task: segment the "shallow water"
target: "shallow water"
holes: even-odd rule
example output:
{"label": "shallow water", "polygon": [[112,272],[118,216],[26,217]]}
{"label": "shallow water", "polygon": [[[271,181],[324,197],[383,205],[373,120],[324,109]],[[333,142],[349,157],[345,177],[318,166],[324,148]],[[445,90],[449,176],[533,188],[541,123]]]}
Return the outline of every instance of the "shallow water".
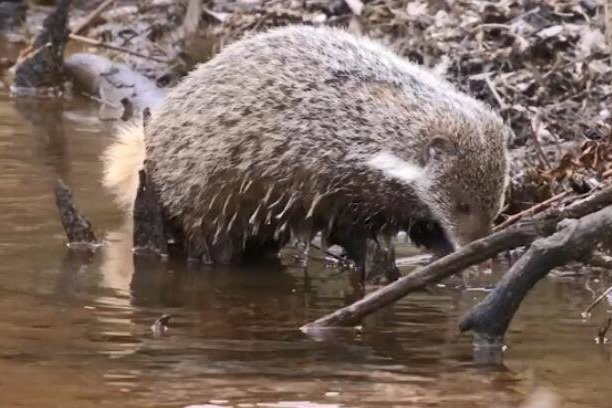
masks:
{"label": "shallow water", "polygon": [[[307,275],[297,268],[270,263],[242,269],[186,268],[180,265],[138,265],[135,276],[130,249],[130,234],[119,211],[101,187],[99,154],[110,141],[113,123],[97,120],[97,107],[81,99],[68,99],[59,104],[11,99],[0,89],[0,407],[182,407],[193,405],[228,407],[390,407],[395,406],[490,407],[517,406],[537,387],[548,387],[566,407],[608,407],[612,405],[610,345],[600,346],[592,340],[607,311],[600,305],[589,321],[581,321],[580,313],[610,282],[603,278],[550,278],[539,284],[522,307],[508,334],[504,365],[492,366],[474,364],[471,336],[458,334],[457,321],[485,293],[481,290],[458,291],[453,283],[409,296],[395,306],[368,319],[361,330],[345,330],[322,339],[309,338],[297,329],[303,324],[349,302],[353,296],[345,274],[319,260],[313,261]],[[93,258],[84,261],[68,255],[51,188],[60,176],[72,187],[78,204],[107,243]],[[167,335],[155,337],[150,326],[163,313],[173,314]],[[480,287],[496,280],[495,276],[471,277],[472,285]]]}

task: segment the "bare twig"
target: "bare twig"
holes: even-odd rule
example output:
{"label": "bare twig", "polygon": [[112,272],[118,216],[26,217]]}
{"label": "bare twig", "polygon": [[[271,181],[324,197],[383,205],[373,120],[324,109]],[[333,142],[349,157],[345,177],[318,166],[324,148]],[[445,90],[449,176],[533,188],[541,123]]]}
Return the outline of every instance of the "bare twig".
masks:
{"label": "bare twig", "polygon": [[540,280],[547,275],[550,270],[573,260],[583,259],[601,239],[604,232],[612,228],[612,204],[596,212],[585,216],[577,220],[566,220],[559,224],[562,228],[553,235],[535,240],[527,251],[500,280],[493,291],[489,292],[485,299],[474,307],[464,316],[459,325],[461,331],[473,330],[482,338],[489,340],[496,340],[504,335],[516,311],[531,288]]}
{"label": "bare twig", "polygon": [[505,110],[507,107],[506,103],[504,101],[498,92],[495,86],[491,80],[489,76],[485,76],[485,78],[484,79],[492,94],[496,100],[501,110]]}
{"label": "bare twig", "polygon": [[400,268],[410,268],[418,266],[422,266],[426,265],[432,261],[433,257],[429,254],[421,254],[413,256],[405,257],[396,259],[396,265]]}
{"label": "bare twig", "polygon": [[82,95],[86,97],[103,105],[116,109],[120,109],[122,105],[118,105],[111,102],[98,97],[85,92],[81,92],[81,96]]}
{"label": "bare twig", "polygon": [[88,15],[78,23],[74,27],[71,32],[73,34],[78,34],[88,26],[103,12],[117,0],[105,0],[95,9]]}
{"label": "bare twig", "polygon": [[594,307],[611,292],[612,292],[612,286],[608,288],[590,304],[582,313],[583,316],[587,316]]}
{"label": "bare twig", "polygon": [[87,37],[75,34],[70,34],[69,38],[75,41],[82,42],[91,45],[116,51],[121,52],[138,57],[149,60],[157,62],[166,64],[170,64],[172,61],[150,56],[148,56],[122,47],[118,47],[113,45],[107,44],[99,40],[94,39]]}
{"label": "bare twig", "polygon": [[552,204],[562,199],[569,194],[567,192],[563,192],[550,198],[527,209],[511,216],[503,222],[493,228],[493,231],[497,231],[501,230],[505,228],[528,215],[531,216],[540,212],[548,208]]}

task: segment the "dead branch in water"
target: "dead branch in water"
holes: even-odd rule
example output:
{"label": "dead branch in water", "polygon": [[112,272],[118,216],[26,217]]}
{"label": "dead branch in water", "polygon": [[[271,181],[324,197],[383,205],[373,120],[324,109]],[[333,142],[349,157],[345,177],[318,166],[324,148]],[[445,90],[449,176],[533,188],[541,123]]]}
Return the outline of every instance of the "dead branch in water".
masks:
{"label": "dead branch in water", "polygon": [[56,183],[55,191],[56,203],[62,224],[70,244],[95,244],[96,240],[90,222],[79,213],[73,200],[71,191],[67,185],[60,179]]}
{"label": "dead branch in water", "polygon": [[428,284],[433,284],[461,271],[470,266],[488,259],[500,252],[531,244],[536,238],[553,234],[559,222],[567,218],[580,218],[612,204],[612,186],[608,186],[580,201],[574,203],[564,208],[554,208],[530,219],[523,220],[516,224],[482,239],[473,242],[459,250],[444,257],[370,294],[358,301],[323,317],[302,327],[302,331],[307,332],[326,327],[356,325],[366,316],[400,299],[411,292],[425,288]]}
{"label": "dead branch in water", "polygon": [[593,308],[604,298],[611,292],[612,292],[612,286],[608,288],[587,307],[582,313],[583,317],[584,316],[588,315]]}
{"label": "dead branch in water", "polygon": [[145,59],[160,63],[169,64],[172,62],[170,60],[149,56],[143,54],[126,48],[120,47],[105,43],[103,41],[90,38],[85,36],[74,34],[69,34],[69,38],[72,40],[84,43],[90,45],[128,54],[134,56]]}
{"label": "dead branch in water", "polygon": [[493,339],[502,337],[520,304],[530,289],[552,269],[565,264],[573,260],[580,260],[587,256],[595,245],[608,231],[612,231],[612,204],[601,210],[578,219],[568,219],[559,223],[560,230],[553,235],[535,240],[527,251],[500,280],[494,289],[477,305],[464,316],[459,325],[461,331],[472,330],[485,339]]}
{"label": "dead branch in water", "polygon": [[605,344],[607,341],[606,334],[612,323],[612,317],[608,317],[606,321],[603,326],[599,329],[597,334],[596,341],[599,344]]}
{"label": "dead branch in water", "polygon": [[139,184],[133,211],[133,221],[134,225],[133,236],[133,246],[135,254],[141,255],[168,256],[168,247],[165,233],[163,213],[161,206],[159,202],[157,189],[154,183],[147,176],[145,170],[139,170]]}
{"label": "dead branch in water", "polygon": [[109,7],[117,0],[105,0],[87,16],[75,25],[71,32],[73,34],[78,34],[86,28]]}

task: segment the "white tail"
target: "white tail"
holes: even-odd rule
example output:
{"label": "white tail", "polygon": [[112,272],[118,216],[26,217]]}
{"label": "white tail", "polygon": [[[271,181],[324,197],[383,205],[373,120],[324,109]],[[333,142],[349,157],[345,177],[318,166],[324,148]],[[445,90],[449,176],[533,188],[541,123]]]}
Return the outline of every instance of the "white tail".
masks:
{"label": "white tail", "polygon": [[115,142],[106,149],[102,157],[104,168],[103,181],[103,185],[113,193],[117,202],[126,209],[131,211],[135,198],[139,182],[138,172],[142,168],[145,157],[144,132],[142,123],[126,126],[118,132]]}

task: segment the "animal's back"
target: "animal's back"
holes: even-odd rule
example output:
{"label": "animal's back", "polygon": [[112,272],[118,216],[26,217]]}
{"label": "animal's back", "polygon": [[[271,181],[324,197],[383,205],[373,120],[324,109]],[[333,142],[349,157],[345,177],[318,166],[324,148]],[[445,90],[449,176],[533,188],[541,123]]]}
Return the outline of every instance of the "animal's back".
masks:
{"label": "animal's back", "polygon": [[[374,222],[374,218],[387,218],[397,225],[416,217],[432,217],[429,206],[424,206],[413,186],[395,177],[383,177],[369,165],[375,156],[389,152],[407,163],[417,164],[417,154],[438,129],[448,133],[469,133],[471,128],[499,126],[499,120],[483,105],[456,91],[448,84],[422,69],[406,62],[375,43],[329,28],[290,27],[251,37],[228,47],[221,54],[192,73],[170,93],[148,128],[147,155],[165,207],[192,233],[204,232],[210,241],[242,239],[258,233],[260,224],[271,225],[273,230],[301,230],[304,218],[310,219],[304,228],[322,228],[340,208],[349,210],[356,221]],[[486,150],[488,141],[481,136],[478,142],[470,148]],[[487,171],[486,166],[476,171]]]}

